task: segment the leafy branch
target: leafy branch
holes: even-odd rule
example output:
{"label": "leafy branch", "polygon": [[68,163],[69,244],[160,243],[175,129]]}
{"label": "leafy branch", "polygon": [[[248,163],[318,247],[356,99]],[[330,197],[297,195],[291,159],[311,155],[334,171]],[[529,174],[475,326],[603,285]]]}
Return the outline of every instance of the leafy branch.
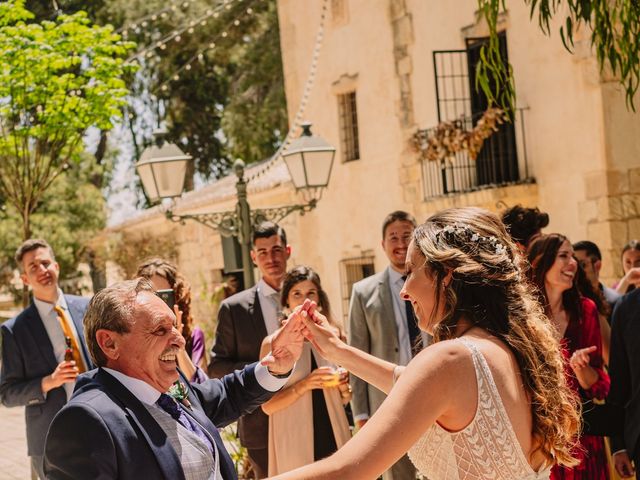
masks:
{"label": "leafy branch", "polygon": [[80,162],[84,136],[91,126],[105,131],[111,129],[115,120],[120,117],[128,92],[123,77],[134,68],[124,64],[124,59],[135,44],[122,41],[110,26],[104,27],[92,25],[84,12],[58,16],[55,21],[32,22],[34,15],[24,8],[24,0],[11,0],[0,4],[0,195],[7,204],[11,205],[22,219],[22,235],[26,240],[31,234],[30,218],[55,180],[68,168]]}
{"label": "leafy branch", "polygon": [[[570,53],[574,49],[574,33],[583,26],[591,30],[591,44],[596,53],[601,72],[610,69],[612,74],[617,78],[625,90],[627,107],[635,111],[634,98],[640,86],[640,3],[636,0],[523,0],[530,7],[530,19],[537,18],[540,31],[549,36],[551,32],[550,22],[557,15],[566,15],[559,30],[560,36],[564,46]],[[506,109],[512,110],[515,104],[511,67],[500,62],[499,44],[497,37],[497,26],[499,13],[506,10],[506,0],[478,0],[479,14],[486,20],[490,33],[490,41],[481,49],[481,60],[476,76],[476,85],[482,89],[491,103],[497,103]]]}

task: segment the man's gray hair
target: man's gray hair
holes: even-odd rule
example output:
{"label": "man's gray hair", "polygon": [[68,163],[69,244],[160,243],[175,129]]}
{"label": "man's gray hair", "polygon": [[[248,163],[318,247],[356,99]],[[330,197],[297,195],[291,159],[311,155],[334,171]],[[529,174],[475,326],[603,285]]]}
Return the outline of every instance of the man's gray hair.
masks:
{"label": "man's gray hair", "polygon": [[155,292],[149,280],[142,278],[135,279],[116,283],[96,293],[90,302],[83,322],[84,326],[86,343],[93,363],[97,366],[106,366],[107,359],[96,339],[96,333],[99,329],[103,329],[119,333],[126,333],[130,331],[130,327],[134,320],[134,313],[137,295],[142,292]]}

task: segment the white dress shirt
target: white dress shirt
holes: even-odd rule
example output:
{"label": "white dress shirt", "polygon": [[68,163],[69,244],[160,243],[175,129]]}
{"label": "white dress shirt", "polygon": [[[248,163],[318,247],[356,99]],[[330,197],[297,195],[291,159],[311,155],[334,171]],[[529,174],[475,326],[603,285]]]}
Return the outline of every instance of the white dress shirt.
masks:
{"label": "white dress shirt", "polygon": [[279,311],[281,311],[280,306],[280,292],[276,290],[269,285],[262,278],[257,285],[258,296],[265,325],[268,336],[280,327]]}
{"label": "white dress shirt", "polygon": [[[53,347],[54,355],[58,363],[64,361],[66,347],[65,335],[58,319],[58,315],[54,308],[58,304],[65,312],[69,321],[70,327],[76,339],[78,345],[82,344],[72,318],[62,291],[58,288],[58,296],[55,303],[51,303],[35,298],[33,300],[39,315],[44,325],[45,329]],[[63,384],[67,394],[67,400],[71,397],[76,382],[67,382]],[[85,365],[90,365],[81,350],[80,354],[85,361]]]}
{"label": "white dress shirt", "polygon": [[[106,371],[112,375],[143,403],[148,405],[152,405],[156,403],[162,393],[144,381],[127,375],[115,370],[105,367],[101,367]],[[261,387],[270,392],[275,392],[281,389],[286,383],[289,378],[277,378],[270,374],[266,367],[258,363],[255,368],[254,373],[257,381]]]}

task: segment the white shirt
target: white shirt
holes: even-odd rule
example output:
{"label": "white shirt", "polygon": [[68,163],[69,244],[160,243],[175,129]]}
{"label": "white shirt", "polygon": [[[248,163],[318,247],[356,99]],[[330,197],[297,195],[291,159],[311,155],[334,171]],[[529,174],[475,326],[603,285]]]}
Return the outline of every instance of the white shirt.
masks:
{"label": "white shirt", "polygon": [[265,325],[268,336],[280,327],[279,311],[281,311],[280,306],[280,293],[265,282],[262,278],[257,285],[258,296]]}
{"label": "white shirt", "polygon": [[[144,381],[127,375],[115,370],[105,367],[102,368],[112,375],[135,396],[143,403],[147,405],[154,405],[157,401],[162,393]],[[256,379],[261,387],[271,392],[275,392],[279,390],[286,384],[288,377],[283,379],[277,378],[271,375],[266,367],[258,363],[255,368],[254,372]]]}
{"label": "white shirt", "polygon": [[[65,335],[58,319],[58,315],[54,308],[58,304],[65,312],[69,321],[70,327],[76,340],[78,345],[82,345],[62,291],[58,288],[58,296],[55,303],[51,303],[38,299],[34,297],[33,300],[39,315],[44,325],[45,329],[53,347],[54,355],[58,363],[63,362],[66,349]],[[71,397],[76,382],[67,382],[63,384],[67,394],[67,400]],[[87,364],[87,360],[81,350],[80,354]]]}
{"label": "white shirt", "polygon": [[407,324],[406,309],[405,302],[400,296],[400,292],[404,284],[403,274],[398,272],[390,266],[387,268],[389,276],[389,286],[392,294],[394,314],[398,338],[399,356],[399,365],[407,365],[412,357],[411,342]]}

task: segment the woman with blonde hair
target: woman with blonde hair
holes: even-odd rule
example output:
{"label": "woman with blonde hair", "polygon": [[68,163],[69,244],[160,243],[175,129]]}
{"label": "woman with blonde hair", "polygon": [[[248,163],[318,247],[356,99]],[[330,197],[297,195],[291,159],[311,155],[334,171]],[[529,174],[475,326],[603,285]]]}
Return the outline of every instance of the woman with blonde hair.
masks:
{"label": "woman with blonde hair", "polygon": [[534,480],[547,478],[553,464],[575,465],[572,449],[580,424],[577,400],[565,382],[564,365],[552,327],[523,276],[523,259],[501,222],[494,214],[479,208],[447,209],[434,215],[415,230],[407,255],[406,266],[407,280],[401,292],[403,298],[412,302],[421,329],[434,335],[434,343],[423,350],[404,368],[373,357],[342,342],[310,302],[306,302],[298,313],[306,326],[305,334],[322,355],[385,392],[389,395],[380,408],[354,438],[329,458],[277,477],[277,479],[375,479],[407,451],[422,475],[433,480],[465,479]]}

